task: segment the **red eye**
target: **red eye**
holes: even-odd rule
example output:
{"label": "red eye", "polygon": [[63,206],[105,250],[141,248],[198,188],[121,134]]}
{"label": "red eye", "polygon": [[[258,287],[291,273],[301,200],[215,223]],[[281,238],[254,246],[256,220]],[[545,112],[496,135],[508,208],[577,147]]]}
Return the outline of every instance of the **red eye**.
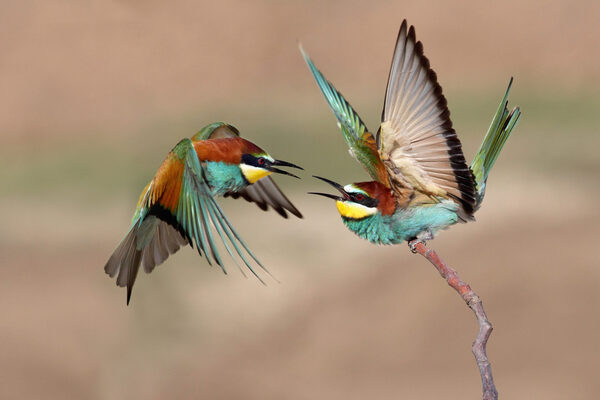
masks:
{"label": "red eye", "polygon": [[362,201],[364,198],[365,197],[361,194],[357,194],[355,197],[358,201]]}
{"label": "red eye", "polygon": [[263,158],[259,158],[258,161],[258,165],[262,166],[263,165],[265,164],[265,159]]}

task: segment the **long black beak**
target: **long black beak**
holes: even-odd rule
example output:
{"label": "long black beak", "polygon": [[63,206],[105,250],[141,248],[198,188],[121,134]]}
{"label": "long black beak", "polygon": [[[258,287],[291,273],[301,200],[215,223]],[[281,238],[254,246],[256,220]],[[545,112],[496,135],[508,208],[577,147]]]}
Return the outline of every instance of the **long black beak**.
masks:
{"label": "long black beak", "polygon": [[282,166],[296,168],[302,170],[303,170],[303,168],[291,163],[285,161],[279,160],[274,160],[270,165],[270,166],[269,170],[275,173],[277,173],[294,177],[298,179],[300,179],[300,177],[296,176],[296,175],[281,169],[273,167],[276,166]]}
{"label": "long black beak", "polygon": [[337,183],[326,178],[321,177],[317,176],[312,176],[323,181],[329,184],[338,190],[343,196],[344,197],[337,196],[332,194],[317,192],[308,192],[308,194],[311,194],[318,195],[336,200],[345,200],[349,198],[348,194],[346,192],[343,188],[343,186]]}

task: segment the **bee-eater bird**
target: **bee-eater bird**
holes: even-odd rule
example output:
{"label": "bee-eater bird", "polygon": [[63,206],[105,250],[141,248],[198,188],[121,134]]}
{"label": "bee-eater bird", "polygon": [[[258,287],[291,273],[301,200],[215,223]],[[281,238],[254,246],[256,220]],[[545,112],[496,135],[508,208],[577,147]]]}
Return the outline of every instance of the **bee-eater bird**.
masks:
{"label": "bee-eater bird", "polygon": [[258,146],[240,137],[236,127],[220,122],[206,126],[190,139],[182,139],[169,153],[151,182],[147,184],[140,196],[129,231],[105,265],[105,272],[112,277],[118,274],[116,281],[117,286],[127,286],[127,305],[130,301],[132,289],[140,266],[149,273],[184,245],[195,246],[200,255],[204,254],[208,263],[212,265],[213,259],[226,272],[213,235],[214,228],[230,256],[237,263],[227,238],[240,258],[253,274],[261,281],[242,249],[264,270],[266,270],[245,244],[215,200],[216,196],[241,197],[256,204],[265,211],[270,206],[282,216],[287,219],[287,211],[302,219],[301,214],[282,192],[269,175],[275,173],[298,177],[276,167],[281,166],[303,169],[291,163],[274,159]]}
{"label": "bee-eater bird", "polygon": [[473,220],[473,214],[480,206],[484,196],[488,174],[520,116],[518,106],[509,112],[507,108],[507,100],[512,78],[480,148],[470,166],[467,166],[460,142],[450,120],[446,101],[436,76],[423,52],[422,43],[416,41],[414,26],[408,29],[405,19],[400,27],[388,80],[380,126],[375,137],[369,130],[353,108],[317,68],[301,47],[302,54],[336,118],[353,157],[360,162],[374,180],[342,186],[325,178],[317,177],[335,187],[342,196],[323,193],[311,193],[334,199],[344,224],[358,236],[377,244],[396,244],[407,240],[413,251],[416,243],[431,239],[440,230],[457,223]]}

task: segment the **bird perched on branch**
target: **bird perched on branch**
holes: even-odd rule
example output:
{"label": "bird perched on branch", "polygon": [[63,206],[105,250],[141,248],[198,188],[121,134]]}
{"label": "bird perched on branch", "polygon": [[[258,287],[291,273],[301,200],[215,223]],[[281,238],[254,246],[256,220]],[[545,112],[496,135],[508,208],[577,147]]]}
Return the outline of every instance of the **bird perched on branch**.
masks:
{"label": "bird perched on branch", "polygon": [[129,232],[120,243],[105,265],[105,272],[112,277],[117,275],[117,286],[127,286],[127,305],[130,300],[132,290],[140,265],[147,274],[181,247],[186,245],[195,246],[201,256],[205,256],[208,263],[216,262],[225,272],[224,265],[217,249],[213,230],[217,232],[227,251],[237,265],[234,251],[254,275],[262,282],[251,264],[252,260],[265,271],[267,271],[242,240],[216,201],[215,196],[241,197],[258,205],[261,209],[266,210],[271,207],[286,219],[287,211],[300,218],[301,214],[282,192],[269,175],[275,173],[298,177],[277,167],[302,168],[288,162],[274,159],[258,146],[240,137],[236,127],[220,122],[206,126],[190,139],[183,139],[171,150],[154,177],[141,193]]}
{"label": "bird perched on branch", "polygon": [[336,118],[353,157],[360,162],[374,180],[342,186],[326,178],[316,177],[330,184],[340,192],[341,196],[324,193],[310,193],[334,199],[345,226],[359,236],[377,244],[396,244],[407,240],[412,251],[418,242],[432,239],[437,232],[459,222],[471,221],[483,199],[488,175],[501,150],[520,117],[518,106],[509,112],[507,108],[507,100],[512,78],[480,148],[470,166],[466,164],[460,142],[452,126],[446,102],[436,76],[423,52],[422,43],[416,41],[414,26],[408,29],[405,19],[400,27],[388,80],[380,126],[375,136],[371,133],[353,108],[317,68],[301,47],[302,54]]}

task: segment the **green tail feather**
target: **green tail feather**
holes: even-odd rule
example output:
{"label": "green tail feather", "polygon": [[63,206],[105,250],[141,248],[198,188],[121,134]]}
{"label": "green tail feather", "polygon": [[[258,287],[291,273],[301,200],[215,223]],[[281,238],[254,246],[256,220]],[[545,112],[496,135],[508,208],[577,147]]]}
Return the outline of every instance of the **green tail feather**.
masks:
{"label": "green tail feather", "polygon": [[477,201],[475,205],[475,209],[479,208],[485,194],[485,188],[488,175],[496,160],[500,152],[518,121],[521,114],[519,107],[515,107],[510,113],[507,108],[508,102],[508,96],[513,80],[511,77],[507,90],[496,112],[486,135],[470,167],[475,178],[477,193]]}

